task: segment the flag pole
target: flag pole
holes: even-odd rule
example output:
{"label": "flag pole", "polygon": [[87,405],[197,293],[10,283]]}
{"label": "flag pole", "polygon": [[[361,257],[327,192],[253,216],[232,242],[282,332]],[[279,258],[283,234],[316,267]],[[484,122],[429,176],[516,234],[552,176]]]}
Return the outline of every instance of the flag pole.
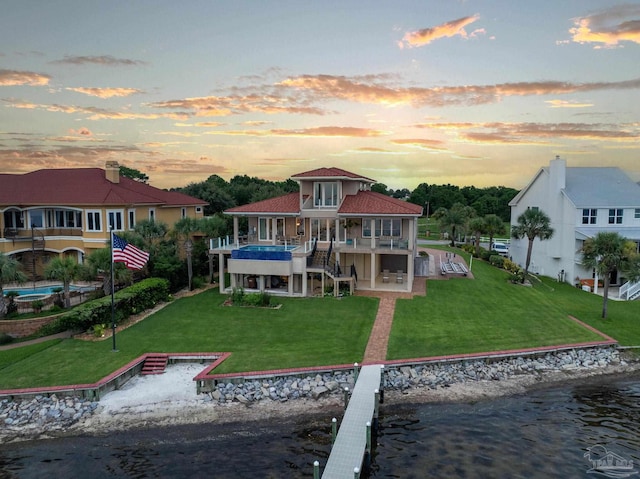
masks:
{"label": "flag pole", "polygon": [[116,345],[116,333],[115,310],[115,305],[114,296],[115,292],[114,275],[114,252],[113,254],[114,246],[113,229],[113,225],[111,225],[110,230],[111,256],[111,267],[110,271],[111,291],[111,311],[112,333],[112,352],[118,352]]}

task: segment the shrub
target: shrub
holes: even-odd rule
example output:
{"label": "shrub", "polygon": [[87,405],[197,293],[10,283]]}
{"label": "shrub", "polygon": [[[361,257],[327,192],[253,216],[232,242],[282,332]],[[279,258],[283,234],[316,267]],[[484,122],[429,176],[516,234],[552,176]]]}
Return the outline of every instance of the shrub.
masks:
{"label": "shrub", "polygon": [[30,305],[31,307],[35,313],[40,313],[42,310],[44,306],[44,301],[40,300],[35,300],[30,303]]}
{"label": "shrub", "polygon": [[494,266],[499,268],[503,268],[505,259],[501,256],[496,254],[494,254],[489,257],[489,260],[490,264]]}
{"label": "shrub", "polygon": [[511,274],[510,281],[515,284],[518,283],[523,283],[524,281],[524,270],[520,269],[519,270]]}
{"label": "shrub", "polygon": [[243,304],[245,300],[244,299],[245,293],[244,289],[240,287],[241,288],[233,288],[231,295],[231,300],[233,304],[237,304],[239,305]]}
{"label": "shrub", "polygon": [[8,344],[12,342],[13,342],[14,338],[11,336],[5,333],[0,333],[0,345]]}
{"label": "shrub", "polygon": [[[159,278],[148,278],[127,288],[121,290],[115,293],[114,298],[116,325],[130,316],[151,308],[161,301],[167,301],[169,297],[169,281]],[[83,303],[72,310],[62,315],[47,325],[40,328],[36,334],[40,336],[49,335],[68,330],[76,330],[83,331],[90,330],[94,324],[111,324],[111,296],[106,296],[101,298]]]}
{"label": "shrub", "polygon": [[17,312],[18,308],[17,304],[15,301],[15,297],[19,296],[19,293],[15,291],[9,291],[6,295],[7,299],[8,297],[8,302],[6,306],[7,308],[7,313],[6,315],[7,317]]}
{"label": "shrub", "polygon": [[204,285],[205,284],[205,280],[200,276],[194,276],[192,279],[192,290],[201,289]]}
{"label": "shrub", "polygon": [[481,259],[485,261],[490,261],[490,257],[494,255],[492,252],[487,250],[483,248],[481,248],[480,255],[480,259]]}
{"label": "shrub", "polygon": [[512,273],[516,273],[521,269],[519,265],[509,259],[505,258],[503,264],[503,268],[508,271]]}
{"label": "shrub", "polygon": [[268,292],[247,293],[241,288],[234,288],[230,297],[230,299],[233,305],[240,306],[267,307],[272,306],[273,304],[272,296]]}

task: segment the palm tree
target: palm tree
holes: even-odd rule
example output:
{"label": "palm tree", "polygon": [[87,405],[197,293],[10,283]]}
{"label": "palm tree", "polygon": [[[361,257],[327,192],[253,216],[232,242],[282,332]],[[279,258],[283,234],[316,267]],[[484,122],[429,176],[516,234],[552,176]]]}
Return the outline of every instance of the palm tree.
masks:
{"label": "palm tree", "polygon": [[530,208],[520,215],[517,220],[518,224],[512,226],[511,236],[516,239],[528,238],[528,244],[523,281],[524,282],[528,275],[528,269],[530,264],[533,245],[535,239],[545,240],[549,239],[553,236],[554,232],[550,225],[550,219],[542,210]]}
{"label": "palm tree", "polygon": [[[103,276],[103,290],[105,295],[111,295],[111,280],[110,271],[112,259],[110,247],[94,250],[87,258],[87,268],[88,276],[92,278],[99,276]],[[131,282],[132,276],[132,272],[122,263],[114,263],[114,281],[116,284],[123,283],[127,283]]]}
{"label": "palm tree", "polygon": [[62,257],[58,256],[50,261],[45,270],[45,275],[47,279],[51,279],[63,282],[64,298],[64,304],[65,308],[69,308],[71,304],[70,301],[70,285],[73,280],[77,279],[80,274],[81,266],[69,256]]}
{"label": "palm tree", "polygon": [[608,294],[610,283],[611,275],[614,271],[619,270],[625,273],[626,277],[631,281],[637,281],[640,277],[640,256],[636,252],[636,246],[634,242],[628,240],[615,232],[599,232],[592,238],[587,239],[584,243],[582,248],[583,258],[582,262],[585,267],[595,269],[598,276],[603,278],[603,301],[602,318],[607,318],[607,312]]}
{"label": "palm tree", "polygon": [[184,248],[187,260],[188,280],[188,289],[191,290],[193,273],[192,270],[192,256],[193,248],[192,235],[200,230],[200,221],[194,218],[186,217],[176,222],[171,233]]}
{"label": "palm tree", "polygon": [[486,226],[484,218],[479,217],[475,217],[470,220],[468,226],[470,230],[475,236],[474,246],[475,244],[475,256],[478,257],[480,253],[480,238],[481,234],[485,231]]}
{"label": "palm tree", "polygon": [[450,232],[451,236],[451,247],[455,246],[456,229],[462,229],[466,226],[468,219],[474,216],[475,212],[472,208],[456,202],[449,210],[443,207],[439,208],[434,214],[433,217],[437,219],[440,225],[441,229]]}
{"label": "palm tree", "polygon": [[494,214],[489,214],[484,217],[485,228],[484,232],[489,235],[489,249],[493,245],[494,239],[496,235],[504,234],[505,226],[504,222],[501,218]]}
{"label": "palm tree", "polygon": [[27,281],[27,277],[21,269],[20,263],[15,259],[0,252],[0,318],[3,318],[7,313],[7,307],[4,296],[3,287],[4,284],[12,282],[16,282],[21,283]]}

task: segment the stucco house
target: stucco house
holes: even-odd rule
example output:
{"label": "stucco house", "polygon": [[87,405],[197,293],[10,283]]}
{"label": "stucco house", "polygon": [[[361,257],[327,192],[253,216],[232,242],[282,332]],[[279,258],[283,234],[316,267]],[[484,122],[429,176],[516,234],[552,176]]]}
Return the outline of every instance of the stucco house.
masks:
{"label": "stucco house", "polygon": [[[540,169],[525,188],[519,192],[509,204],[511,208],[511,224],[517,224],[517,218],[528,208],[538,208],[548,215],[555,232],[551,239],[543,241],[536,239],[534,243],[530,268],[531,272],[557,278],[562,281],[573,283],[583,279],[597,288],[598,280],[594,270],[583,267],[581,251],[584,241],[602,231],[616,232],[635,243],[640,249],[640,186],[618,167],[566,167],[566,160],[556,157],[548,166]],[[638,285],[629,285],[621,274],[614,274],[611,285],[621,285],[620,296],[625,299],[631,299],[640,293]],[[528,240],[512,240],[510,254],[516,263],[524,266]]]}
{"label": "stucco house", "polygon": [[162,221],[170,225],[185,217],[202,218],[206,202],[180,193],[166,191],[120,176],[118,162],[108,161],[105,168],[45,169],[22,174],[0,174],[0,251],[19,260],[29,277],[40,278],[48,261],[56,255],[72,255],[82,264],[85,255],[108,245],[111,224],[116,232],[134,229],[135,223],[143,219]]}
{"label": "stucco house", "polygon": [[[236,287],[291,296],[304,296],[317,294],[330,286],[337,294],[340,284],[349,285],[349,289],[411,291],[414,279],[414,260],[417,254],[417,218],[423,213],[420,206],[371,191],[375,180],[337,168],[319,168],[291,176],[300,185],[299,192],[226,210],[234,219],[234,236],[211,244],[211,254],[219,255],[220,278],[224,278],[224,266],[230,274],[230,284],[220,281],[220,291],[224,292]],[[247,231],[240,231],[240,218],[247,218]]]}

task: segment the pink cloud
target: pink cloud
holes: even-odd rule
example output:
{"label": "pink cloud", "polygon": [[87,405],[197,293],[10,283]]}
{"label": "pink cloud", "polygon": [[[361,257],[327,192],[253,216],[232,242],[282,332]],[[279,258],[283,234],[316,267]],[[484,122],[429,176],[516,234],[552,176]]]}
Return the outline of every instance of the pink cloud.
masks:
{"label": "pink cloud", "polygon": [[[435,40],[447,37],[460,36],[464,38],[468,37],[467,33],[464,28],[479,19],[479,14],[471,16],[463,17],[459,19],[444,23],[437,26],[406,33],[403,38],[401,45],[409,48],[423,46],[428,44]],[[474,33],[481,31],[475,29]]]}

